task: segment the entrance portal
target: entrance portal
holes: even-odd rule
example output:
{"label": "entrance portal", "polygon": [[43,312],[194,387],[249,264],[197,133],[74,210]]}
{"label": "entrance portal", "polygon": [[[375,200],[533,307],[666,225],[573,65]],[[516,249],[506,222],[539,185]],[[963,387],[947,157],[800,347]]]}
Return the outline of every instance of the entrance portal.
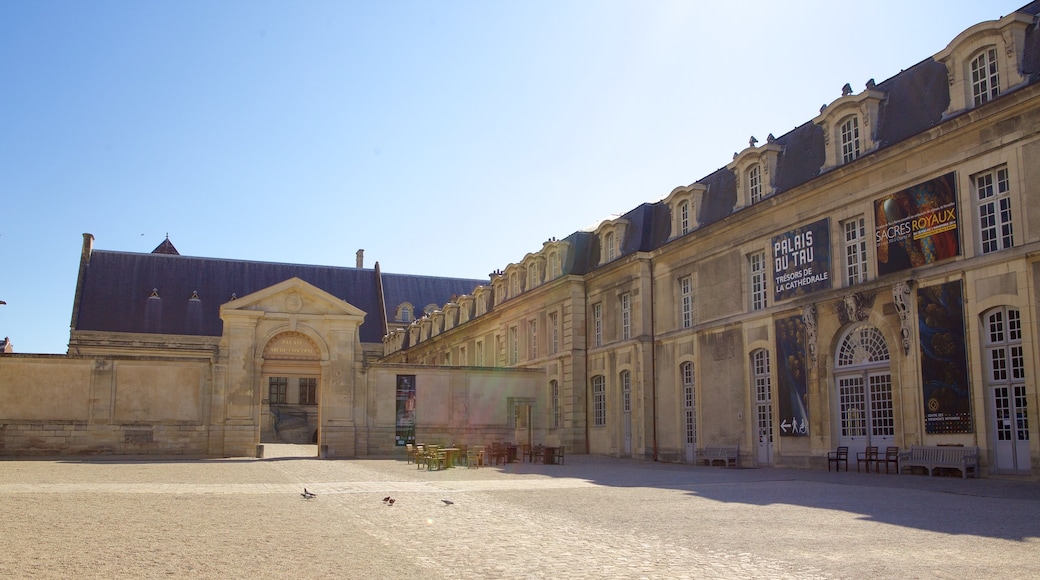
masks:
{"label": "entrance portal", "polygon": [[306,335],[296,332],[285,332],[274,337],[264,349],[260,388],[262,395],[262,403],[260,413],[260,442],[264,444],[277,444],[314,445],[314,455],[317,455],[317,444],[319,440],[319,401],[321,378],[320,351]]}

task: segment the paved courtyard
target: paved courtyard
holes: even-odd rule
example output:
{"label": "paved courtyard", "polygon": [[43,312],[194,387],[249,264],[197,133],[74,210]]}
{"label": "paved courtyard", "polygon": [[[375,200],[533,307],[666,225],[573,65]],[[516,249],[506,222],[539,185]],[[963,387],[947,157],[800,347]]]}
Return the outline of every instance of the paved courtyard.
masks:
{"label": "paved courtyard", "polygon": [[[269,448],[266,459],[186,460],[0,460],[0,578],[24,578],[456,578],[1040,578],[1040,482],[990,478],[976,479],[774,469],[723,469],[571,455],[562,466],[526,464],[426,472],[397,459],[327,460],[292,456],[292,449]],[[304,487],[318,494],[313,500],[300,497]],[[396,499],[392,507],[381,501],[386,495]]]}

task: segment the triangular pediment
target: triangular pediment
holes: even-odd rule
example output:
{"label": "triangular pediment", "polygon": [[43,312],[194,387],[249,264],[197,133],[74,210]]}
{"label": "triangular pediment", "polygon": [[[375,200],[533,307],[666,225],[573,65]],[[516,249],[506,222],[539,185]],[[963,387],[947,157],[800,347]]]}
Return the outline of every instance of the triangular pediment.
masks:
{"label": "triangular pediment", "polygon": [[274,285],[228,302],[221,306],[222,315],[236,312],[253,311],[297,315],[358,317],[363,319],[366,313],[349,303],[299,278],[294,277]]}

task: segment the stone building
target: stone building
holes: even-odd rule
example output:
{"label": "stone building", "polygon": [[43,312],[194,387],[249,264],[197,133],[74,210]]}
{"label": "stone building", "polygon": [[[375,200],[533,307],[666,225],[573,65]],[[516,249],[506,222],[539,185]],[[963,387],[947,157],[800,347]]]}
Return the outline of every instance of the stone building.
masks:
{"label": "stone building", "polygon": [[[971,26],[937,53],[884,81],[842,86],[816,117],[778,137],[754,138],[721,169],[586,230],[550,241],[483,280],[432,280],[363,270],[180,257],[161,245],[154,254],[97,253],[86,238],[68,356],[11,355],[0,358],[0,405],[12,418],[0,418],[0,453],[112,446],[116,452],[186,449],[217,455],[248,454],[284,420],[291,437],[318,441],[332,457],[390,452],[402,442],[400,413],[416,409],[415,433],[462,440],[488,437],[563,445],[568,451],[691,463],[709,446],[739,446],[741,465],[822,467],[831,449],[944,444],[979,446],[984,472],[1035,475],[1040,469],[1037,421],[1037,308],[1040,294],[1040,1],[1004,17]],[[39,383],[55,400],[45,412],[25,401],[19,386]],[[400,406],[401,393],[414,393],[415,402]]]}
{"label": "stone building", "polygon": [[[1036,1],[1007,16],[966,29],[937,54],[880,83],[870,80],[857,90],[848,85],[815,118],[779,137],[755,138],[723,168],[664,197],[544,247],[495,275],[487,287],[456,301],[470,320],[449,330],[425,332],[425,319],[388,336],[386,362],[406,360],[428,364],[451,360],[465,364],[544,369],[545,406],[532,412],[546,426],[545,439],[591,453],[691,462],[705,446],[739,446],[742,465],[822,466],[829,449],[944,444],[978,446],[986,470],[1003,473],[1036,473],[1040,459],[1038,424],[1028,416],[1037,409],[1037,302],[1040,297],[1040,39]],[[482,310],[487,295],[494,303]]]}

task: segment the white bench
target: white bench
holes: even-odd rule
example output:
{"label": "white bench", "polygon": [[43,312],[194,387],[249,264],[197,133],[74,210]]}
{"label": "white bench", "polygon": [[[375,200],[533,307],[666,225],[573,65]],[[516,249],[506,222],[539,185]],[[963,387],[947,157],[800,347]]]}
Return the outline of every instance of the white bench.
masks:
{"label": "white bench", "polygon": [[940,446],[920,446],[914,445],[907,451],[899,454],[898,470],[901,474],[904,468],[923,467],[931,477],[936,468],[951,468],[961,470],[962,478],[966,478],[970,469],[973,477],[979,477],[978,468],[978,447]]}
{"label": "white bench", "polygon": [[739,446],[715,446],[704,448],[703,452],[697,457],[697,464],[703,464],[708,466],[715,465],[716,462],[720,462],[722,466],[731,467],[737,467],[739,452]]}

